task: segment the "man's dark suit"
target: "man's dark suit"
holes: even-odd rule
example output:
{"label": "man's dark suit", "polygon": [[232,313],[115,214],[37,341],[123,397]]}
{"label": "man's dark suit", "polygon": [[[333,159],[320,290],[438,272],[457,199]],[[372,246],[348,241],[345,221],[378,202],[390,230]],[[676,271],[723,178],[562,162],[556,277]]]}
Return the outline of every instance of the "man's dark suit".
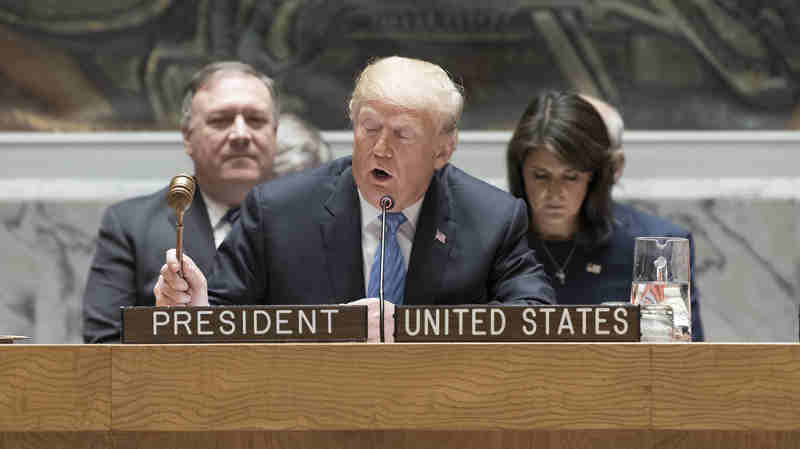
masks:
{"label": "man's dark suit", "polygon": [[[153,194],[135,198],[115,204],[106,210],[99,232],[96,252],[90,270],[83,301],[84,315],[84,341],[88,343],[119,342],[121,335],[121,306],[152,306],[155,302],[153,288],[163,265],[167,249],[175,247],[176,218],[174,212],[166,205],[166,188]],[[216,249],[206,207],[198,190],[191,206],[184,216],[184,252],[191,257],[204,272],[208,272],[212,266]]]}
{"label": "man's dark suit", "polygon": [[[220,304],[319,304],[348,302],[365,297],[361,232],[360,202],[351,169],[351,157],[345,157],[331,162],[317,169],[256,187],[247,195],[240,218],[219,250],[214,271],[209,278],[210,302]],[[542,268],[527,245],[527,211],[523,202],[447,164],[436,172],[423,201],[413,243],[406,280],[404,304],[477,304],[495,301],[507,303],[553,302],[554,293]]]}

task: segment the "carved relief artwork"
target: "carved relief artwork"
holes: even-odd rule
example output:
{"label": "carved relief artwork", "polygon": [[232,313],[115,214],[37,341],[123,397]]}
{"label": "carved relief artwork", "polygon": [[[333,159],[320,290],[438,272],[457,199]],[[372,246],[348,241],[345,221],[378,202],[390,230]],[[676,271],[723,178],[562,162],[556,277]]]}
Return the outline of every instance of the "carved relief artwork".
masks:
{"label": "carved relief artwork", "polygon": [[572,89],[602,97],[621,109],[630,129],[782,129],[800,127],[798,92],[800,67],[800,6],[795,0],[605,0],[601,1],[509,0],[498,2],[439,0],[430,1],[312,0],[73,0],[69,2],[0,0],[0,130],[175,130],[181,91],[192,71],[213,60],[238,59],[254,65],[276,79],[283,94],[282,108],[321,129],[347,129],[346,102],[355,75],[371,58],[396,54],[427,59],[442,65],[464,84],[468,101],[462,129],[509,129],[530,98],[543,88]]}

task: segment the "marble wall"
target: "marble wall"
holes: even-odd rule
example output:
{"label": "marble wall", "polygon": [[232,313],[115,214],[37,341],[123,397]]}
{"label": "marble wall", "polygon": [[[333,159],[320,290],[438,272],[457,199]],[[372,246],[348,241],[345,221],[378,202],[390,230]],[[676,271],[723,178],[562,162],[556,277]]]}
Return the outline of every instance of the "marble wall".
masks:
{"label": "marble wall", "polygon": [[0,247],[3,253],[0,257],[0,285],[4,286],[0,292],[0,334],[24,335],[32,337],[32,343],[81,343],[82,310],[81,301],[89,266],[94,250],[94,239],[106,204],[99,202],[21,202],[5,201],[0,204]]}

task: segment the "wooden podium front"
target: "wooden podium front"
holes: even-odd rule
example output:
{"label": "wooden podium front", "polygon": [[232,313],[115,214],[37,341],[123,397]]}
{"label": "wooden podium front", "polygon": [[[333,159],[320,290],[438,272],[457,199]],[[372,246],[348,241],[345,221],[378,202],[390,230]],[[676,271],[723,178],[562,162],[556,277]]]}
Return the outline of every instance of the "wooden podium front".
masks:
{"label": "wooden podium front", "polygon": [[44,346],[26,345],[0,346],[0,448],[287,448],[294,447],[507,448],[800,448],[800,344],[621,344],[617,343],[415,344],[336,344],[289,344]]}

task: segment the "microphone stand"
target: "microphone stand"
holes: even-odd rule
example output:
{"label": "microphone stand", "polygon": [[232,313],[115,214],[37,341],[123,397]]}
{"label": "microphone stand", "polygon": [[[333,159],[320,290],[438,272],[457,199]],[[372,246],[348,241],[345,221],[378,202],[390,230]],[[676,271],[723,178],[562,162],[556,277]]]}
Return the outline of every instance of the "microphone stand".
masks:
{"label": "microphone stand", "polygon": [[380,202],[382,213],[381,237],[380,244],[381,249],[380,262],[379,297],[379,311],[380,341],[381,343],[385,342],[384,327],[384,268],[385,246],[386,215],[388,210],[392,208],[394,204],[393,200],[390,196],[386,195],[381,198]]}

